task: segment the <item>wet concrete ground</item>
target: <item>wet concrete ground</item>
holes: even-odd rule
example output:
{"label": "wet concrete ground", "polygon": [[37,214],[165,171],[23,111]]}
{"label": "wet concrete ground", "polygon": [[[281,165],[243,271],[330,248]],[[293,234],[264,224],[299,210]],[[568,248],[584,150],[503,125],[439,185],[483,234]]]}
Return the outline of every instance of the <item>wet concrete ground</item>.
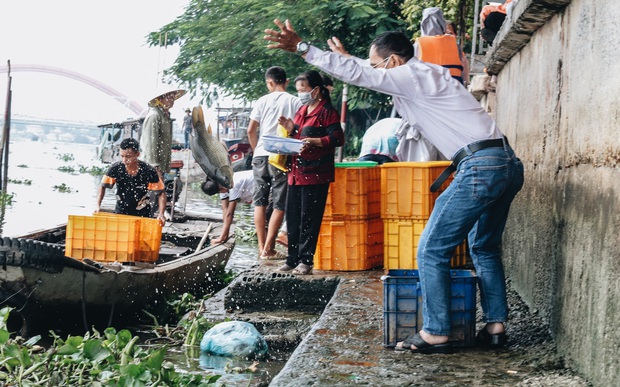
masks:
{"label": "wet concrete ground", "polygon": [[[588,382],[564,366],[562,358],[556,354],[555,347],[546,327],[536,315],[532,313],[509,286],[510,319],[507,329],[509,340],[507,348],[499,350],[489,350],[472,347],[457,349],[452,354],[422,355],[383,348],[383,284],[380,278],[384,270],[362,272],[326,272],[316,271],[313,276],[301,277],[301,281],[313,281],[338,278],[339,284],[333,296],[316,322],[310,327],[306,326],[291,332],[292,336],[299,335],[301,341],[277,376],[256,378],[247,385],[260,386],[345,386],[358,385],[381,386],[429,386],[434,385],[465,386],[590,386]],[[219,309],[220,317],[251,321],[262,313]],[[266,262],[247,273],[268,278],[279,263]],[[296,319],[296,313],[288,313],[286,320]],[[261,314],[274,317],[274,312],[265,312]],[[304,314],[299,312],[300,321]]]}

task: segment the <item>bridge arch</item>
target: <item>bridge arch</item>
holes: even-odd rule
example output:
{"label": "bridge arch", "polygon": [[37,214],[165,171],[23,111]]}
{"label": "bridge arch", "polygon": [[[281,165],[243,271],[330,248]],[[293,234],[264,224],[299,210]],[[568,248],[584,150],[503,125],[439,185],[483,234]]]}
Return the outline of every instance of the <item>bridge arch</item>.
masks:
{"label": "bridge arch", "polygon": [[[126,96],[119,91],[95,79],[74,71],[52,66],[32,64],[10,64],[11,72],[37,72],[53,74],[76,80],[93,87],[105,93],[129,109],[135,114],[140,117],[145,115],[146,110],[142,105]],[[0,73],[6,73],[9,68],[5,65],[0,66]]]}

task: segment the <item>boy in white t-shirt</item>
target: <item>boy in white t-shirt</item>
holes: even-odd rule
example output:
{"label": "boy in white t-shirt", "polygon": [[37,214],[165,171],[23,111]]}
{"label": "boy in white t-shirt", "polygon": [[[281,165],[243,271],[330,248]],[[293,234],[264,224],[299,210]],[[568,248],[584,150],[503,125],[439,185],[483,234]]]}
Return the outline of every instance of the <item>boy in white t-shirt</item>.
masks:
{"label": "boy in white t-shirt", "polygon": [[221,235],[216,239],[212,241],[212,244],[217,244],[225,242],[229,237],[229,233],[232,223],[237,202],[252,203],[254,177],[252,169],[245,171],[235,172],[233,176],[233,188],[229,190],[212,180],[208,180],[202,184],[201,188],[206,195],[213,195],[216,193],[220,193],[223,216],[223,227]]}

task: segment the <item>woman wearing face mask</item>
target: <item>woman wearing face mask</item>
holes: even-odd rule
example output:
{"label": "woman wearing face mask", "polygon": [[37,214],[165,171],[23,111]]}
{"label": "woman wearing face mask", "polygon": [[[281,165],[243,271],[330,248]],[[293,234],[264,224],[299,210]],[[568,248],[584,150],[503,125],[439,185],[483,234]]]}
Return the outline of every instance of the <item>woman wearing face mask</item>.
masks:
{"label": "woman wearing face mask", "polygon": [[285,213],[288,231],[288,253],[286,263],[277,271],[303,275],[312,274],[313,260],[330,182],[334,181],[334,166],[335,148],[344,144],[344,134],[340,124],[339,114],[332,105],[329,92],[323,84],[322,77],[317,71],[312,70],[303,73],[294,80],[300,101],[304,104],[295,115],[294,121],[281,117],[279,123],[284,126],[293,138],[302,140],[304,144],[299,155],[292,156],[291,169],[288,175],[289,188]]}

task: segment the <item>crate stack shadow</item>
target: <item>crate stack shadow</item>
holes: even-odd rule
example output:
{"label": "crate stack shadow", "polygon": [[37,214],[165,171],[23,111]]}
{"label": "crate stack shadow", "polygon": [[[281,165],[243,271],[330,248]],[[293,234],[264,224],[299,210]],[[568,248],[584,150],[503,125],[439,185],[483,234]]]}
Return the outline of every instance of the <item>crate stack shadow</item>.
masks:
{"label": "crate stack shadow", "polygon": [[[384,292],[384,346],[390,347],[412,335],[422,328],[422,290],[418,273],[417,250],[421,234],[428,221],[437,198],[452,182],[453,176],[444,182],[437,192],[430,192],[430,186],[450,163],[449,161],[437,161],[433,162],[409,162],[389,163],[381,166],[381,215],[384,231],[384,268],[387,274],[382,277]],[[467,243],[464,241],[456,247],[451,263],[451,312],[452,328],[449,340],[454,346],[473,346],[474,340],[476,305],[476,274],[470,270],[459,270],[467,261]]]}

